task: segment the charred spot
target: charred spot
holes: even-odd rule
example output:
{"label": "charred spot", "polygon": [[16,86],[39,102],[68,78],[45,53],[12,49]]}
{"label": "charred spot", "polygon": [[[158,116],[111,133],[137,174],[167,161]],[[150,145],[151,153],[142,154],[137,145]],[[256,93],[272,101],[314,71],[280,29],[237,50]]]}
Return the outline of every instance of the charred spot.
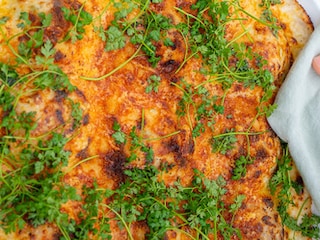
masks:
{"label": "charred spot", "polygon": [[258,223],[259,224],[252,224],[252,222],[246,222],[245,224],[244,222],[243,228],[242,228],[245,235],[255,233],[259,234],[263,232],[263,228],[262,224]]}
{"label": "charred spot", "polygon": [[171,59],[163,63],[162,62],[160,66],[161,68],[161,72],[170,73],[174,71],[178,68],[180,64],[176,61]]}
{"label": "charred spot", "polygon": [[262,173],[261,170],[257,170],[257,172],[256,170],[253,176],[255,178],[259,178],[260,177]]}
{"label": "charred spot", "polygon": [[189,9],[191,7],[192,3],[192,2],[187,1],[183,0],[177,0],[176,3],[177,7],[183,9]]}
{"label": "charred spot", "polygon": [[18,37],[19,42],[25,42],[31,39],[30,38],[30,37],[26,35],[21,35],[23,36]]}
{"label": "charred spot", "polygon": [[187,161],[187,160],[182,154],[180,146],[176,143],[173,143],[174,147],[173,145],[174,151],[173,150],[174,158],[174,159],[176,163],[180,166],[185,166]]}
{"label": "charred spot", "polygon": [[[84,159],[89,157],[88,150],[88,146],[78,152],[76,155],[76,157],[80,159]],[[87,141],[90,142],[90,140]]]}
{"label": "charred spot", "polygon": [[116,151],[112,151],[106,154],[105,158],[104,165],[105,172],[113,178],[117,184],[124,182],[125,179],[124,168],[127,158],[127,157],[123,151],[117,150]]}
{"label": "charred spot", "polygon": [[298,176],[295,182],[299,185],[301,186],[305,185],[304,184],[303,180],[301,176]]}
{"label": "charred spot", "polygon": [[179,78],[178,78],[174,76],[170,79],[171,82],[176,83],[179,81]]}
{"label": "charred spot", "polygon": [[182,153],[183,155],[192,154],[194,151],[194,143],[193,139],[189,139],[189,141],[185,144],[182,146]]}
{"label": "charred spot", "polygon": [[170,47],[174,50],[177,49],[182,49],[183,47],[182,41],[177,37],[179,36],[175,36],[174,40],[173,41],[173,46]]}
{"label": "charred spot", "polygon": [[260,160],[265,158],[268,157],[268,153],[267,152],[264,148],[259,148],[261,149],[258,149],[255,158]]}
{"label": "charred spot", "polygon": [[267,26],[259,24],[255,24],[255,29],[258,34],[260,34],[267,35],[267,34],[270,30]]}
{"label": "charred spot", "polygon": [[28,15],[29,19],[32,23],[33,26],[39,26],[41,24],[40,20],[38,16],[34,14],[29,12]]}
{"label": "charred spot", "polygon": [[66,91],[62,90],[59,90],[55,91],[55,101],[59,103],[63,102],[66,98],[67,98],[68,94]]}
{"label": "charred spot", "polygon": [[170,152],[176,152],[176,153],[180,151],[180,147],[178,143],[177,143],[175,139],[171,139],[166,145],[167,150]]}
{"label": "charred spot", "polygon": [[271,198],[266,197],[262,199],[266,206],[270,208],[273,208],[274,204]]}
{"label": "charred spot", "polygon": [[57,240],[61,239],[62,235],[61,233],[57,233],[57,232],[53,234],[52,239],[53,240]]}
{"label": "charred spot", "polygon": [[236,84],[235,87],[235,92],[238,92],[243,91],[244,88],[243,85],[239,84]]}
{"label": "charred spot", "polygon": [[78,96],[84,100],[86,100],[86,97],[84,93],[77,88],[76,88],[75,92],[77,95]]}
{"label": "charred spot", "polygon": [[46,38],[48,38],[52,43],[54,45],[62,38],[64,37],[65,33],[69,27],[69,24],[65,19],[62,12],[61,8],[63,5],[61,0],[54,0],[53,3],[53,7],[51,12],[52,16],[52,25],[46,28],[44,33]]}
{"label": "charred spot", "polygon": [[[138,120],[136,124],[136,128],[139,130],[142,130],[142,120],[140,120],[142,119]],[[146,125],[146,118],[144,121],[144,125]]]}
{"label": "charred spot", "polygon": [[55,112],[56,117],[59,122],[59,123],[63,124],[66,122],[64,120],[62,111],[59,109],[58,108]]}
{"label": "charred spot", "polygon": [[268,130],[271,138],[277,138],[277,135],[269,125],[268,126]]}
{"label": "charred spot", "polygon": [[81,8],[82,4],[78,1],[72,1],[70,4],[71,8],[73,8],[75,10],[79,10]]}
{"label": "charred spot", "polygon": [[281,29],[286,30],[287,29],[287,25],[283,22],[279,22],[281,23],[279,24],[281,28]]}
{"label": "charred spot", "polygon": [[300,195],[303,194],[304,190],[304,184],[303,180],[301,176],[298,176],[294,182],[292,182],[293,188],[295,189],[296,193]]}
{"label": "charred spot", "polygon": [[163,10],[165,6],[164,7],[165,2],[163,1],[160,2],[156,4],[153,4],[152,7],[156,12],[160,12],[163,11]]}
{"label": "charred spot", "polygon": [[187,160],[186,156],[194,152],[194,144],[191,138],[186,144],[183,144],[180,146],[176,139],[170,139],[165,145],[166,148],[169,153],[173,153],[174,154],[174,158],[176,162],[179,166],[185,166],[187,161]]}
{"label": "charred spot", "polygon": [[275,226],[271,221],[271,217],[266,215],[262,217],[262,222],[269,226],[275,227]]}
{"label": "charred spot", "polygon": [[248,137],[250,138],[249,139],[251,143],[254,143],[259,141],[260,140],[260,136],[258,135],[252,135]]}
{"label": "charred spot", "polygon": [[280,221],[279,220],[279,214],[275,213],[274,216],[275,223],[276,222]]}
{"label": "charred spot", "polygon": [[83,123],[82,121],[83,125],[87,125],[89,123],[90,119],[90,118],[89,114],[85,114],[83,118]]}
{"label": "charred spot", "polygon": [[55,62],[58,62],[64,59],[66,55],[64,54],[59,50],[55,53],[54,58]]}
{"label": "charred spot", "polygon": [[64,36],[64,32],[62,28],[55,26],[49,26],[49,27],[45,29],[45,33],[44,34],[47,39],[49,39],[52,44],[55,45],[59,40],[60,39]]}

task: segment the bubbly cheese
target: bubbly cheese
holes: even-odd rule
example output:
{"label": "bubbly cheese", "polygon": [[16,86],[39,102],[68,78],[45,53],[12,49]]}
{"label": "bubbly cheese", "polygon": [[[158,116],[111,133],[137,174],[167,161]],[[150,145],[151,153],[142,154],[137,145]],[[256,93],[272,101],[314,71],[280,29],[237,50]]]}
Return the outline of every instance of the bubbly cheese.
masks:
{"label": "bubbly cheese", "polygon": [[[179,118],[176,113],[182,93],[173,83],[182,78],[189,83],[195,85],[205,82],[209,79],[199,71],[202,66],[202,58],[192,58],[177,71],[183,62],[187,46],[181,34],[172,30],[169,35],[174,41],[175,48],[166,48],[158,46],[157,53],[162,57],[157,67],[153,69],[143,56],[136,57],[124,64],[137,50],[136,46],[128,44],[121,50],[106,52],[104,43],[94,30],[93,24],[86,26],[83,39],[74,43],[68,41],[59,44],[58,40],[69,27],[61,14],[61,7],[68,5],[70,1],[9,1],[1,0],[0,5],[0,16],[11,16],[6,28],[6,34],[11,35],[18,31],[16,27],[20,11],[52,13],[54,22],[45,36],[55,44],[57,51],[54,59],[78,89],[68,96],[81,104],[84,114],[83,124],[66,148],[71,154],[64,181],[80,191],[84,184],[91,185],[96,180],[100,188],[116,189],[124,179],[125,162],[131,150],[117,146],[112,137],[114,131],[112,127],[115,120],[120,124],[124,133],[129,134],[133,126],[141,126],[142,118],[144,122],[143,134],[146,139],[161,139],[147,142],[154,152],[154,165],[159,166],[163,163],[173,164],[172,168],[162,175],[164,181],[169,185],[180,179],[185,186],[191,182],[194,167],[203,172],[207,178],[212,179],[222,176],[227,180],[227,194],[224,200],[228,206],[236,195],[242,194],[247,195],[244,203],[235,216],[234,226],[239,229],[244,239],[285,239],[295,234],[284,228],[276,209],[276,199],[270,192],[268,185],[281,154],[280,141],[270,129],[265,118],[257,116],[257,111],[263,92],[260,87],[248,88],[237,82],[233,83],[223,99],[225,110],[223,114],[216,117],[214,131],[207,131],[193,140],[189,119]],[[244,21],[232,21],[226,25],[226,39],[245,43],[267,60],[266,67],[275,78],[276,84],[280,85],[295,57],[306,41],[313,29],[310,21],[302,8],[293,0],[285,0],[271,7],[280,27],[278,34],[274,34],[267,26],[254,20],[261,15],[260,1],[252,0],[242,0],[238,2],[246,12],[235,12],[234,16]],[[18,107],[18,111],[28,110],[37,111],[38,126],[31,134],[38,136],[66,122],[70,112],[68,101],[63,99],[63,93],[47,90],[24,97]],[[209,143],[212,136],[222,133],[227,129],[234,129],[237,133],[249,129],[260,134],[250,136],[238,135],[236,147],[225,154],[213,153]],[[57,227],[47,224],[37,228],[27,227],[20,231],[7,235],[0,231],[0,239],[56,239],[60,234]],[[164,0],[155,11],[171,18],[176,25],[184,20],[174,7],[189,8],[193,1]],[[239,181],[230,179],[235,162],[247,149],[248,137],[250,145],[250,154],[256,160],[247,167],[247,175]],[[83,2],[86,11],[97,17],[110,1],[100,1],[88,0]],[[161,82],[157,93],[146,94],[147,79],[153,74],[161,76]],[[134,239],[144,239],[149,228],[143,223],[137,223],[130,226]],[[14,57],[11,50],[3,44],[5,40],[2,35],[0,41],[1,61],[6,62]],[[80,208],[79,203],[68,202],[61,209],[75,219]],[[126,232],[111,221],[111,227],[114,239],[127,239]],[[220,85],[207,82],[206,86],[212,95],[224,96],[224,91]],[[110,6],[101,19],[104,28],[110,25],[114,11]],[[189,239],[180,232],[169,231],[166,235],[166,239]],[[109,76],[98,81],[87,81],[84,77],[97,78],[110,72],[122,65],[120,69]],[[299,208],[309,196],[305,188],[303,194],[296,196]],[[141,167],[146,163],[142,154],[139,159],[131,165]],[[191,124],[196,113],[191,108],[190,112]],[[305,205],[305,212],[310,212],[310,203]],[[18,44],[16,39],[11,42],[15,48]],[[82,159],[91,158],[91,160],[81,163]],[[160,138],[174,133],[171,137]]]}

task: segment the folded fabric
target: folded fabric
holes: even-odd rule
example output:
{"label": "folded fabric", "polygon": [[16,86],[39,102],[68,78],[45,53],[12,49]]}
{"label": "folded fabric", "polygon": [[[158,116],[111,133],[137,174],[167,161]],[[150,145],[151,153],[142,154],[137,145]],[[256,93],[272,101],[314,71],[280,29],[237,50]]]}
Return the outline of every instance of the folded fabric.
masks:
{"label": "folded fabric", "polygon": [[320,26],[318,26],[311,36],[308,42],[295,61],[278,93],[275,101],[278,107],[268,119],[269,124],[272,128],[282,140],[288,143],[290,153],[313,200],[314,208],[314,212],[320,214],[320,76],[316,74],[312,67],[312,58],[320,53]]}

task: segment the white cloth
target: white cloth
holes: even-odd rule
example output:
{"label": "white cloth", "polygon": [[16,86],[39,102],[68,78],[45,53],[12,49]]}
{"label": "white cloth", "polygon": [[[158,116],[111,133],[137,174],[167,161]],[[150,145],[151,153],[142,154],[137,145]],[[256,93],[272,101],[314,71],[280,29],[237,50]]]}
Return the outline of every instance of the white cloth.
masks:
{"label": "white cloth", "polygon": [[314,212],[320,214],[320,76],[316,74],[312,67],[312,58],[320,53],[320,26],[318,26],[311,36],[308,42],[295,61],[278,93],[276,100],[277,108],[268,119],[269,124],[281,139],[288,143],[289,149],[303,180],[313,200],[314,208]]}

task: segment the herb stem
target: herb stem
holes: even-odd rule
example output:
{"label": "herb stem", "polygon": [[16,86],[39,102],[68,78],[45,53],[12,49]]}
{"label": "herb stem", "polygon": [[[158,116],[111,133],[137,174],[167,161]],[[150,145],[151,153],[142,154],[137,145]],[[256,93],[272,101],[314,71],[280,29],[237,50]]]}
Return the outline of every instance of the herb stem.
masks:
{"label": "herb stem", "polygon": [[72,171],[73,169],[82,164],[98,157],[99,157],[99,155],[95,155],[90,157],[89,157],[82,160],[78,162],[70,167],[68,167],[68,170],[64,173],[66,174]]}
{"label": "herb stem", "polygon": [[127,232],[128,236],[128,237],[130,240],[134,240],[133,235],[132,237],[131,231],[125,221],[119,213],[111,207],[109,205],[105,204],[100,204],[103,206],[107,208],[113,212],[118,218],[124,226]]}
{"label": "herb stem", "polygon": [[181,131],[179,130],[177,131],[176,131],[172,133],[162,136],[154,138],[147,138],[143,140],[147,141],[157,141],[167,138],[171,137],[180,133]]}
{"label": "herb stem", "polygon": [[213,136],[213,138],[217,138],[233,135],[244,135],[249,136],[260,135],[267,132],[267,129],[266,131],[256,132],[228,132],[220,134]]}
{"label": "herb stem", "polygon": [[94,81],[99,81],[109,77],[129,63],[129,62],[135,58],[139,52],[142,46],[143,45],[139,45],[139,46],[136,51],[132,54],[130,58],[129,58],[118,66],[111,71],[104,75],[99,77],[89,77],[81,76],[79,77],[85,80]]}

